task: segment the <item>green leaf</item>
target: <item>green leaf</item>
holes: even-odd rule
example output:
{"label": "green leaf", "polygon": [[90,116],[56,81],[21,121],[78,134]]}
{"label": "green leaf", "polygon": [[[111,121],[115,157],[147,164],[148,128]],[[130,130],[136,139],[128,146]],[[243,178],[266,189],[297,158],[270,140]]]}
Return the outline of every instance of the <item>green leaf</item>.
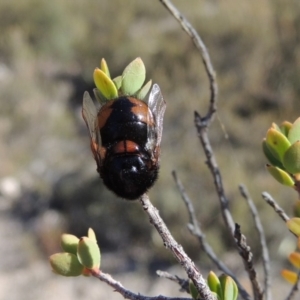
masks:
{"label": "green leaf", "polygon": [[117,90],[121,90],[120,89],[122,85],[122,76],[118,76],[114,78],[113,81],[115,85]]}
{"label": "green leaf", "polygon": [[272,128],[280,132],[281,131],[279,126],[275,123],[274,122],[271,124],[271,128]]}
{"label": "green leaf", "polygon": [[300,173],[300,141],[296,141],[293,145],[289,147],[289,148],[286,152],[283,158],[283,164],[285,168],[289,173],[294,174]]}
{"label": "green leaf", "polygon": [[266,139],[266,143],[269,148],[276,153],[278,157],[275,157],[281,161],[282,161],[284,155],[287,150],[290,146],[291,144],[287,138],[279,131],[273,128],[270,128],[267,132]]}
{"label": "green leaf", "polygon": [[287,226],[289,230],[299,237],[300,237],[300,218],[293,218],[289,219],[286,223]]}
{"label": "green leaf", "polygon": [[110,78],[111,78],[110,75],[109,69],[105,59],[103,57],[100,64],[100,66],[102,71]]}
{"label": "green leaf", "polygon": [[300,202],[299,200],[295,202],[293,209],[294,217],[300,217]]}
{"label": "green leaf", "polygon": [[97,243],[96,235],[93,229],[91,228],[89,228],[88,231],[88,238],[89,238]]}
{"label": "green leaf", "polygon": [[77,256],[80,263],[84,266],[89,269],[99,269],[100,267],[100,261],[101,259],[100,250],[97,244],[93,239],[86,237],[82,237],[79,242],[78,245],[77,252]]}
{"label": "green leaf", "polygon": [[126,95],[134,95],[142,86],[145,80],[146,74],[146,70],[143,62],[141,58],[137,58],[128,65],[124,70],[122,74],[122,84],[121,88],[122,92]]}
{"label": "green leaf", "polygon": [[219,277],[219,278],[223,292],[223,300],[236,300],[238,296],[238,290],[237,286],[235,282],[230,276],[224,274]]}
{"label": "green leaf", "polygon": [[67,253],[65,252],[63,253],[57,253],[51,256],[50,256],[49,260],[52,268],[54,272],[60,275],[65,276],[77,276],[81,275],[84,269],[83,265],[79,263],[77,256],[71,253]]}
{"label": "green leaf", "polygon": [[191,281],[193,280],[189,280],[189,290],[191,295],[194,300],[197,300],[199,297],[199,293],[196,288],[193,282]]}
{"label": "green leaf", "polygon": [[293,144],[297,141],[300,140],[300,116],[292,125],[292,126],[289,131],[288,136],[288,138],[291,144]]}
{"label": "green leaf", "polygon": [[207,282],[209,287],[211,291],[216,293],[216,294],[220,296],[221,300],[223,296],[220,281],[219,279],[214,272],[210,271],[210,272],[207,278]]}
{"label": "green leaf", "polygon": [[72,254],[77,255],[77,247],[79,240],[75,235],[67,234],[62,234],[61,239],[61,244],[62,248],[65,252],[72,253]]}
{"label": "green leaf", "polygon": [[152,84],[152,80],[149,80],[137,93],[136,95],[137,99],[144,100],[142,99],[146,99],[145,98],[148,93],[150,89]]}
{"label": "green leaf", "polygon": [[103,95],[106,98],[110,100],[110,99],[114,99],[118,97],[118,93],[116,88],[113,82],[101,69],[97,68],[96,68],[93,75],[95,84],[96,86],[100,91]]}
{"label": "green leaf", "polygon": [[288,137],[289,132],[292,126],[292,123],[288,122],[289,121],[285,121],[280,125],[280,129],[283,134],[287,137]]}
{"label": "green leaf", "polygon": [[269,173],[280,183],[287,186],[294,187],[295,183],[294,181],[288,173],[281,169],[277,167],[267,164],[266,167]]}
{"label": "green leaf", "polygon": [[263,139],[262,146],[262,147],[264,154],[268,160],[271,164],[271,165],[276,166],[282,169],[284,169],[282,162],[279,159],[278,155],[270,148],[268,146],[266,142],[266,139]]}

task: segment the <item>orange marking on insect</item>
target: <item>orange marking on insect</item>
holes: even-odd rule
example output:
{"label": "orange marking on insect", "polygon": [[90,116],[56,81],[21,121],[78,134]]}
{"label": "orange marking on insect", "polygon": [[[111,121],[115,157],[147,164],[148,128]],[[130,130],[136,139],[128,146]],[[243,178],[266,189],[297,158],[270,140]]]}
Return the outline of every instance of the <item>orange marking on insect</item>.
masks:
{"label": "orange marking on insect", "polygon": [[98,127],[100,129],[102,129],[105,125],[107,121],[107,120],[112,112],[113,109],[111,107],[115,100],[112,100],[110,101],[102,107],[98,113],[97,117]]}
{"label": "orange marking on insect", "polygon": [[135,142],[127,140],[126,140],[118,142],[115,146],[114,144],[113,151],[115,153],[131,153],[138,152],[139,150],[139,146]]}
{"label": "orange marking on insect", "polygon": [[132,97],[129,97],[131,103],[135,105],[131,108],[132,113],[140,120],[140,121],[145,123],[149,125],[149,126],[153,126],[154,124],[154,119],[152,113],[148,107],[148,105],[142,101]]}

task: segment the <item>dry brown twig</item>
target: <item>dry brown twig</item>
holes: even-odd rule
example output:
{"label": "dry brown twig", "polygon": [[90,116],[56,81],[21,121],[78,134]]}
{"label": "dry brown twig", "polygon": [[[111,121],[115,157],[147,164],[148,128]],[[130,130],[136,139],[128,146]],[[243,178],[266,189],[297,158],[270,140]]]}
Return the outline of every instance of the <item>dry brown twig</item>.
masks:
{"label": "dry brown twig", "polygon": [[168,279],[172,281],[177,283],[180,287],[182,292],[183,291],[187,291],[185,292],[190,293],[189,286],[189,281],[187,279],[183,279],[176,275],[171,274],[165,271],[157,270],[156,272],[159,277]]}
{"label": "dry brown twig", "polygon": [[172,174],[180,194],[187,208],[189,215],[190,223],[188,224],[188,228],[193,235],[197,237],[199,242],[202,249],[219,269],[220,270],[233,278],[237,285],[240,293],[244,299],[249,300],[251,299],[250,296],[233,273],[220,259],[215,253],[214,251],[207,241],[203,232],[202,232],[200,224],[196,216],[193,204],[191,200],[185,191],[184,187],[178,177],[175,171],[173,171]]}
{"label": "dry brown twig", "polygon": [[[265,192],[263,192],[262,195],[263,199],[270,205],[281,219],[285,222],[286,222],[290,219],[288,215],[285,212],[279,205],[272,197],[269,193]],[[290,300],[294,298],[296,294],[299,290],[298,283],[299,285],[300,275],[300,270],[298,273],[298,277],[296,282],[292,287],[290,292],[286,299],[286,300]],[[290,232],[294,235],[298,238],[293,232]]]}
{"label": "dry brown twig", "polygon": [[240,227],[237,223],[235,229],[234,235],[239,252],[240,255],[243,259],[244,265],[246,270],[248,274],[252,285],[252,289],[254,294],[254,299],[261,300],[263,299],[263,294],[260,286],[257,280],[257,276],[256,272],[254,268],[253,259],[253,255],[251,251],[251,248],[247,245],[246,238],[241,232]]}
{"label": "dry brown twig", "polygon": [[215,298],[210,291],[205,280],[192,260],[188,256],[185,252],[181,245],[177,243],[171,234],[169,230],[161,218],[158,211],[152,204],[147,194],[145,194],[141,197],[140,201],[143,207],[144,211],[148,214],[150,222],[156,229],[163,241],[165,247],[170,250],[176,259],[184,269],[188,276],[193,282],[199,293],[202,298],[206,300],[211,300],[215,299]]}
{"label": "dry brown twig", "polygon": [[265,299],[268,300],[272,298],[270,289],[271,285],[270,272],[270,262],[269,253],[267,245],[263,227],[256,207],[251,197],[250,196],[246,186],[242,185],[239,186],[239,187],[241,194],[247,202],[251,212],[257,232],[258,232],[260,242],[262,251],[263,264],[264,272],[264,289]]}
{"label": "dry brown twig", "polygon": [[115,291],[119,292],[124,298],[124,299],[139,300],[191,300],[190,298],[170,297],[166,297],[161,295],[153,297],[150,297],[139,294],[134,293],[123,287],[123,285],[119,282],[114,279],[113,278],[110,274],[102,273],[104,272],[100,271],[98,272],[93,272],[92,275],[96,278],[97,278],[101,281],[106,283],[112,287],[113,287]]}
{"label": "dry brown twig", "polygon": [[263,199],[270,205],[283,221],[286,222],[290,219],[283,209],[279,206],[269,193],[265,192],[263,192],[262,195]]}

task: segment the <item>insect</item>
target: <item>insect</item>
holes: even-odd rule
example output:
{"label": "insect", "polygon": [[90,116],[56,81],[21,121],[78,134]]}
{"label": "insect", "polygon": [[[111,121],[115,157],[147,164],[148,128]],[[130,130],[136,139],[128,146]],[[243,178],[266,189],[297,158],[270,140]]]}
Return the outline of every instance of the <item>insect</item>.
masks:
{"label": "insect", "polygon": [[88,92],[85,92],[83,101],[82,116],[89,130],[91,142],[91,149],[97,164],[97,171],[105,184],[109,189],[122,198],[129,200],[133,200],[138,198],[148,190],[154,183],[158,176],[160,156],[160,148],[163,126],[163,119],[166,105],[158,85],[154,84],[149,96],[148,104],[141,100],[128,96],[120,96],[118,99],[110,100],[97,109]]}

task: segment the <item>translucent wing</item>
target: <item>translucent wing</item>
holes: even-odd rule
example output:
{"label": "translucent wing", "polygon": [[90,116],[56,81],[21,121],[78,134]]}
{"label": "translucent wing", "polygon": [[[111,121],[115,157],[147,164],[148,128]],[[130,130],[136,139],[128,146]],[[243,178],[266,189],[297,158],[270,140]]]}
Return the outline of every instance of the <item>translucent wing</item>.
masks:
{"label": "translucent wing", "polygon": [[98,129],[97,115],[98,113],[97,109],[95,105],[88,92],[86,91],[84,94],[83,100],[82,115],[85,122],[88,128],[91,140],[91,149],[92,151],[98,166],[99,166],[101,161],[99,151],[98,151],[101,146],[101,142],[100,133]]}
{"label": "translucent wing", "polygon": [[97,115],[97,110],[95,105],[88,92],[86,91],[84,94],[83,100],[82,115],[85,122],[89,130],[90,136],[93,141],[97,141],[96,123]]}
{"label": "translucent wing", "polygon": [[163,119],[166,107],[166,103],[164,99],[163,98],[160,88],[158,84],[154,84],[151,90],[148,101],[148,106],[149,108],[152,112],[154,116],[156,121],[157,137],[156,143],[156,147],[159,147],[161,142],[163,126]]}

